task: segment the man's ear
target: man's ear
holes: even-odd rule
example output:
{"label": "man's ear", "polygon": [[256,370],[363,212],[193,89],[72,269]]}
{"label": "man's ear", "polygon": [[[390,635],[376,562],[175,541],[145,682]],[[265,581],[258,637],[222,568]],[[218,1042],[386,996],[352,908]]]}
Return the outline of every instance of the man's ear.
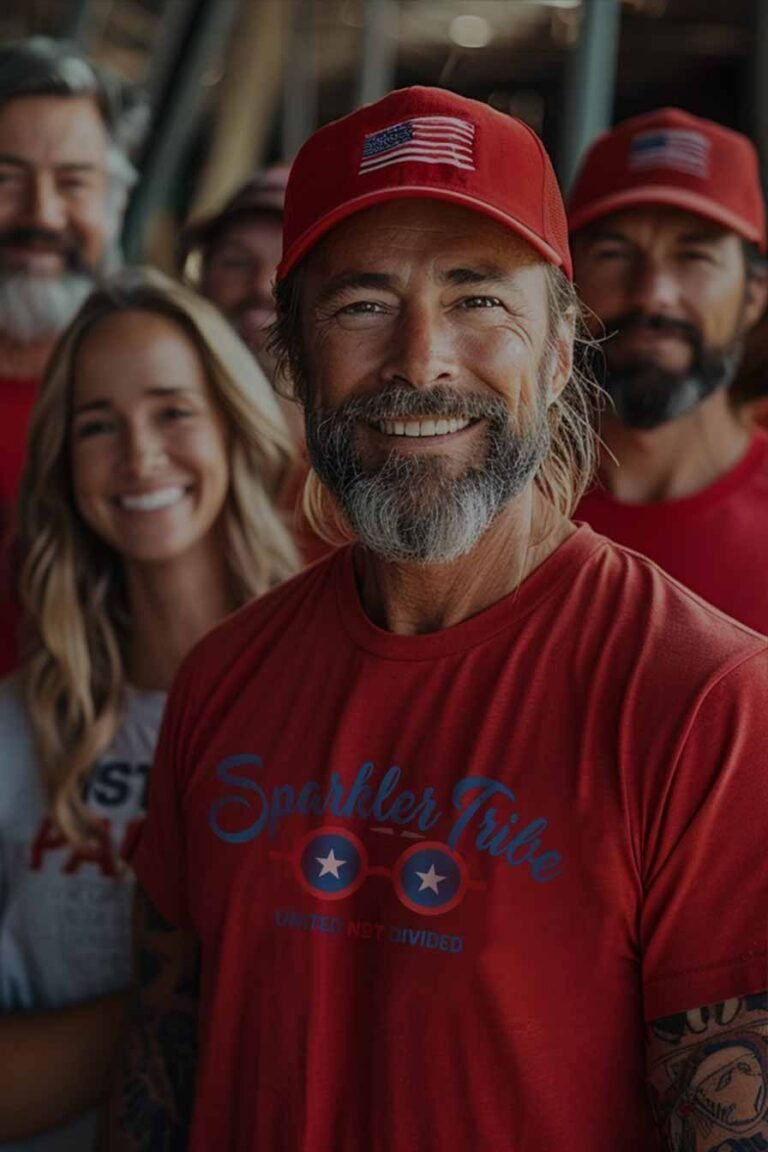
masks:
{"label": "man's ear", "polygon": [[556,332],[553,344],[553,369],[548,387],[548,404],[552,404],[559,398],[569,381],[573,371],[574,355],[575,321],[574,316],[566,314],[558,320]]}
{"label": "man's ear", "polygon": [[768,265],[761,262],[748,269],[745,296],[744,319],[744,333],[749,332],[760,320],[765,312],[768,301]]}

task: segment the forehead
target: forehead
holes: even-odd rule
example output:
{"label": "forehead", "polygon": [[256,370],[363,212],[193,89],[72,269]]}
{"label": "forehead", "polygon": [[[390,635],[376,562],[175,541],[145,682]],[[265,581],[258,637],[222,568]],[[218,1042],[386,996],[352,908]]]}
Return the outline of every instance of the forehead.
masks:
{"label": "forehead", "polygon": [[88,97],[29,96],[12,100],[0,106],[0,153],[13,156],[22,161],[35,164],[102,163],[107,148],[107,135],[105,126],[95,101]]}
{"label": "forehead", "polygon": [[334,274],[346,267],[387,267],[429,258],[440,265],[460,259],[465,263],[492,261],[509,271],[544,264],[543,260],[527,242],[497,221],[462,206],[428,199],[403,199],[372,207],[354,215],[339,224],[320,242],[307,259],[307,269],[318,274]]}
{"label": "forehead", "polygon": [[261,212],[240,216],[224,226],[214,235],[210,244],[211,252],[227,246],[246,248],[250,251],[258,252],[260,248],[268,247],[271,249],[282,241],[282,218],[276,213]]}
{"label": "forehead", "polygon": [[692,237],[716,241],[738,238],[720,225],[698,214],[677,208],[663,205],[645,205],[626,209],[603,217],[576,235],[574,239],[578,242],[580,238],[589,239],[609,234],[620,236],[639,243],[645,240],[662,238],[673,242]]}

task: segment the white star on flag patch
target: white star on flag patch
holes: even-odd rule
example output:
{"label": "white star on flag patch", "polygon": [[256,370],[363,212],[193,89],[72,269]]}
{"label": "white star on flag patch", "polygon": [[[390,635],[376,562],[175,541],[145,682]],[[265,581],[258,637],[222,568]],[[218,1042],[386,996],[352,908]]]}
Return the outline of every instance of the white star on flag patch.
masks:
{"label": "white star on flag patch", "polygon": [[475,128],[473,124],[460,118],[436,115],[415,117],[397,123],[365,137],[359,175],[405,161],[418,162],[430,164],[443,163],[469,171],[474,171],[474,144]]}

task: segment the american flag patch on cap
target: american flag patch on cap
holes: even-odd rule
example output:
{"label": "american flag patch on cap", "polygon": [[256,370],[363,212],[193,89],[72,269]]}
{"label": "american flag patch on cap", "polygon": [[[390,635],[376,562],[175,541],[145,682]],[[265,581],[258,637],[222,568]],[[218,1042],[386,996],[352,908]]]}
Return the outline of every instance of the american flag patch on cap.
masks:
{"label": "american flag patch on cap", "polygon": [[667,128],[644,132],[635,136],[630,145],[628,167],[633,170],[642,170],[652,168],[667,168],[706,178],[709,174],[709,156],[710,142],[702,133],[684,129]]}
{"label": "american flag patch on cap", "polygon": [[474,144],[475,126],[470,122],[454,117],[437,115],[414,117],[365,136],[359,175],[405,161],[412,161],[430,164],[442,163],[470,171],[474,171]]}

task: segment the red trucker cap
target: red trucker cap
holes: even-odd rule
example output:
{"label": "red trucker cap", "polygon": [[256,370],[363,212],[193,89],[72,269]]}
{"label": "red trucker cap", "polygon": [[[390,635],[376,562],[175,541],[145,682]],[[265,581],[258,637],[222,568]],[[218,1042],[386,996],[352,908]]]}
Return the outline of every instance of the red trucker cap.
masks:
{"label": "red trucker cap", "polygon": [[395,91],[318,130],[306,141],[293,163],[286,193],[283,227],[283,257],[276,274],[279,282],[329,230],[349,216],[380,203],[396,199],[417,198],[435,199],[462,205],[498,221],[527,241],[540,255],[572,277],[565,208],[552,166],[540,138],[524,123],[481,103],[442,89],[414,87]]}
{"label": "red trucker cap", "polygon": [[247,182],[240,186],[218,212],[195,220],[184,226],[179,239],[179,249],[182,264],[193,249],[210,244],[223,229],[234,221],[261,213],[267,212],[277,215],[282,215],[289,170],[288,165],[275,165],[256,172]]}
{"label": "red trucker cap", "polygon": [[675,108],[664,108],[626,121],[597,138],[586,155],[569,199],[569,227],[572,234],[595,220],[625,208],[647,205],[664,205],[679,208],[716,222],[757,245],[763,253],[766,246],[765,202],[762,193],[756,149],[747,137],[716,123]]}

